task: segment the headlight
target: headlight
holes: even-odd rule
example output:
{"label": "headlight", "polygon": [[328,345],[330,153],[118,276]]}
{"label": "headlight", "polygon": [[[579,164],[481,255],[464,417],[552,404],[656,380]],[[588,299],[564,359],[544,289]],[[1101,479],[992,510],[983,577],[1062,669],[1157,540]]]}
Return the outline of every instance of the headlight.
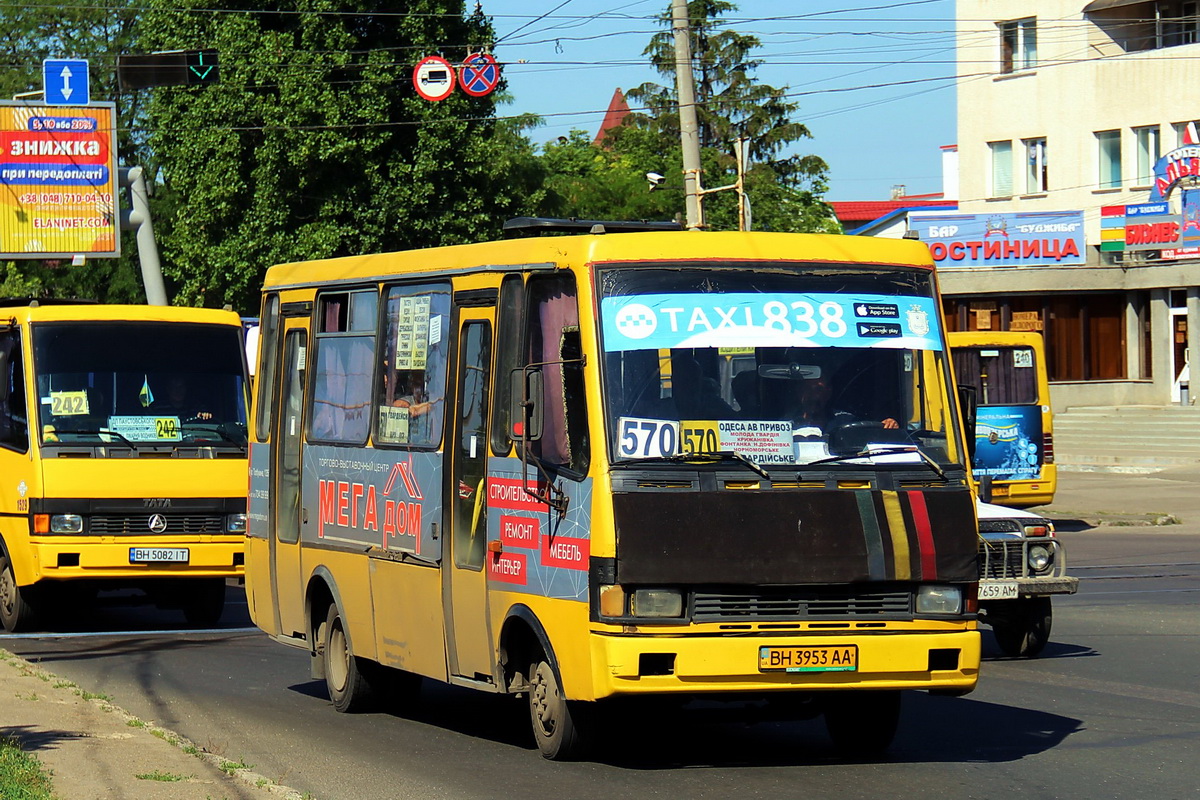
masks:
{"label": "headlight", "polygon": [[233,534],[245,534],[247,531],[247,515],[244,513],[231,514],[226,516],[225,525],[225,532]]}
{"label": "headlight", "polygon": [[1043,545],[1036,545],[1029,548],[1028,553],[1028,564],[1031,570],[1038,572],[1046,570],[1051,565],[1052,557],[1049,548]]}
{"label": "headlight", "polygon": [[74,514],[59,514],[50,516],[50,532],[58,534],[71,534],[82,533],[83,529],[83,520],[82,516]]}
{"label": "headlight", "polygon": [[945,615],[962,613],[962,590],[957,586],[921,585],[917,592],[915,609],[917,614],[941,614]]}
{"label": "headlight", "polygon": [[683,616],[683,608],[682,595],[678,590],[668,589],[635,589],[631,597],[631,615],[637,617],[677,618]]}

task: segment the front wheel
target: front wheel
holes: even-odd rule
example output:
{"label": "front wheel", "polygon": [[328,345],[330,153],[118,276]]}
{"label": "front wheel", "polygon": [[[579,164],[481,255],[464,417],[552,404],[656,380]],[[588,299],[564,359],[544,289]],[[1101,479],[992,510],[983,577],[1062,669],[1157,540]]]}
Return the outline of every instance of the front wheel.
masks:
{"label": "front wheel", "polygon": [[344,626],[336,605],[330,605],[325,622],[321,627],[318,639],[322,644],[325,678],[330,699],[336,711],[344,713],[356,713],[375,707],[379,700],[366,674],[369,669],[368,662],[353,655],[350,649]]}
{"label": "front wheel", "polygon": [[901,705],[901,692],[893,690],[881,691],[850,690],[843,692],[835,692],[826,698],[824,715],[827,730],[836,750],[844,756],[854,758],[871,758],[882,754],[892,742],[898,727]]}
{"label": "front wheel", "polygon": [[582,751],[582,738],[577,723],[581,710],[566,700],[552,665],[543,658],[531,664],[528,697],[533,733],[538,747],[544,758],[561,761],[575,759]]}
{"label": "front wheel", "polygon": [[1050,597],[1032,597],[1016,601],[1014,609],[996,617],[992,624],[993,630],[997,643],[1006,655],[1017,658],[1033,658],[1040,654],[1049,640],[1052,624],[1052,605]]}
{"label": "front wheel", "polygon": [[6,630],[13,633],[30,630],[35,623],[35,611],[28,598],[29,588],[23,589],[17,584],[11,560],[6,552],[0,551],[0,622]]}

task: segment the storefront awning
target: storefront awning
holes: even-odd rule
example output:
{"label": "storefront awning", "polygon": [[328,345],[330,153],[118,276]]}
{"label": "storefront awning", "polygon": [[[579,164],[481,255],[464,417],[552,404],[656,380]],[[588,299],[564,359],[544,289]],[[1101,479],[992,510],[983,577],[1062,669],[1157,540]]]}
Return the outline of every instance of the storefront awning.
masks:
{"label": "storefront awning", "polygon": [[1093,0],[1082,9],[1084,14],[1120,7],[1138,5],[1148,2],[1150,0]]}

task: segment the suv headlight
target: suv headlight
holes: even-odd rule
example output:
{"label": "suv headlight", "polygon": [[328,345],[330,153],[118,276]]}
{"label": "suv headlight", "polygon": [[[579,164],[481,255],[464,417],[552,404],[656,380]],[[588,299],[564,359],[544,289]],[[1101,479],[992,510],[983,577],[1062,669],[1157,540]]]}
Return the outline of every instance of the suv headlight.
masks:
{"label": "suv headlight", "polygon": [[1035,572],[1040,572],[1044,571],[1050,567],[1052,563],[1052,555],[1049,547],[1042,545],[1034,545],[1029,548],[1027,558],[1030,569]]}
{"label": "suv headlight", "polygon": [[232,534],[245,534],[247,531],[247,516],[245,513],[227,514],[225,522],[225,532]]}
{"label": "suv headlight", "polygon": [[917,614],[957,615],[962,613],[963,603],[962,589],[956,586],[936,585],[921,585],[918,590],[916,597],[915,610]]}

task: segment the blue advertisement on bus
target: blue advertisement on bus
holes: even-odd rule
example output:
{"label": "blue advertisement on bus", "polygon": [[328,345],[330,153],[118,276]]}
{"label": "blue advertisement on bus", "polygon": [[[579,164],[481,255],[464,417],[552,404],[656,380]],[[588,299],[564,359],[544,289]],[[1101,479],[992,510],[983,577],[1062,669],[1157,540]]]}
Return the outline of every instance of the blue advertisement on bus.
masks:
{"label": "blue advertisement on bus", "polygon": [[1042,466],[1042,407],[1035,406],[991,406],[978,408],[976,426],[976,449],[973,461],[973,471],[977,477],[989,476],[996,480],[1036,480],[1041,478]]}

